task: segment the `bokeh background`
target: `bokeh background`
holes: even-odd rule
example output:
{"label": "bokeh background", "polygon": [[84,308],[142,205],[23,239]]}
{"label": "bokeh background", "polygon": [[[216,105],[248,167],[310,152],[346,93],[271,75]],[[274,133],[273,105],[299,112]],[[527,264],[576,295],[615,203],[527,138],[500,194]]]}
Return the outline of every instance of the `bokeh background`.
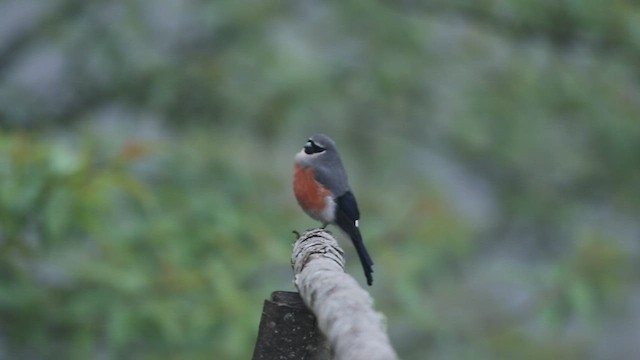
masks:
{"label": "bokeh background", "polygon": [[[631,0],[335,1],[3,0],[0,5],[0,359],[249,359],[252,353],[263,301],[273,290],[294,290],[289,260],[294,231],[317,226],[298,208],[291,191],[292,158],[311,134],[324,131],[337,141],[361,207],[363,235],[376,264],[374,286],[369,289],[379,310],[385,314],[392,342],[403,359],[636,359],[640,351],[640,4]],[[349,272],[363,284],[363,276],[351,245],[344,240]]]}

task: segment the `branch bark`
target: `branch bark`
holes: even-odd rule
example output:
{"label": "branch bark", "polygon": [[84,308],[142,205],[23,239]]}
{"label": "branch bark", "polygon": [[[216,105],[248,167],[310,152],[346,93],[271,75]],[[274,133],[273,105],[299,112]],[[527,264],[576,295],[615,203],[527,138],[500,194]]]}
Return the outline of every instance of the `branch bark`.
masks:
{"label": "branch bark", "polygon": [[265,300],[256,343],[252,360],[268,360],[272,359],[285,360],[330,360],[330,355],[326,341],[318,329],[314,316],[304,304],[298,293],[292,292],[277,291],[272,293],[270,300]]}
{"label": "branch bark", "polygon": [[296,241],[291,259],[295,277],[294,281],[305,304],[315,315],[320,329],[329,342],[335,360],[396,360],[397,356],[391,345],[387,335],[382,316],[373,310],[373,301],[369,294],[350,276],[344,272],[344,262],[343,251],[330,233],[322,229],[315,229],[304,232]]}

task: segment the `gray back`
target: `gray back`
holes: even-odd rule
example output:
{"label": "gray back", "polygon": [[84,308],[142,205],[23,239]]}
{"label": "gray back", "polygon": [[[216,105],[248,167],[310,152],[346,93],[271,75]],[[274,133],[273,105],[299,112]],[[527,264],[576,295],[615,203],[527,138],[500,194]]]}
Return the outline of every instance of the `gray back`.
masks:
{"label": "gray back", "polygon": [[325,134],[316,134],[311,137],[312,141],[326,149],[326,151],[318,154],[313,160],[313,166],[315,170],[316,178],[321,184],[332,191],[334,196],[338,197],[350,190],[348,183],[347,175],[340,158],[334,141]]}

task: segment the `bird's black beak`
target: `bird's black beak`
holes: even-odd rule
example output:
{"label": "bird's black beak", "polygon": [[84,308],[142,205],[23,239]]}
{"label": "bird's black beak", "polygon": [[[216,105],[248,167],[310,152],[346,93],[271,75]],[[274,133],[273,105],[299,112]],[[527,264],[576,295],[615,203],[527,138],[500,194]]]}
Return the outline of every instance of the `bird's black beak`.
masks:
{"label": "bird's black beak", "polygon": [[317,144],[311,139],[310,139],[305,143],[304,148],[304,152],[309,155],[324,152],[326,149],[321,146]]}
{"label": "bird's black beak", "polygon": [[311,140],[310,140],[306,142],[304,146],[304,150],[306,154],[312,154],[313,152],[313,144]]}

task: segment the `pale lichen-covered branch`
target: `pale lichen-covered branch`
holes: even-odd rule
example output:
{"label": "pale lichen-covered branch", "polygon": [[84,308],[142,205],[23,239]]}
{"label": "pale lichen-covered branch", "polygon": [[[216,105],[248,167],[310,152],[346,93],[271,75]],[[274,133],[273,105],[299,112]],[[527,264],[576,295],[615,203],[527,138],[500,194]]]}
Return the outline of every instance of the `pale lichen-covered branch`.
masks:
{"label": "pale lichen-covered branch", "polygon": [[294,245],[292,260],[296,286],[304,302],[315,315],[320,329],[329,342],[335,359],[340,360],[395,360],[397,356],[391,345],[387,335],[382,315],[374,311],[372,298],[352,277],[344,272],[344,259],[342,250],[333,236],[323,229],[313,229],[302,234]]}

